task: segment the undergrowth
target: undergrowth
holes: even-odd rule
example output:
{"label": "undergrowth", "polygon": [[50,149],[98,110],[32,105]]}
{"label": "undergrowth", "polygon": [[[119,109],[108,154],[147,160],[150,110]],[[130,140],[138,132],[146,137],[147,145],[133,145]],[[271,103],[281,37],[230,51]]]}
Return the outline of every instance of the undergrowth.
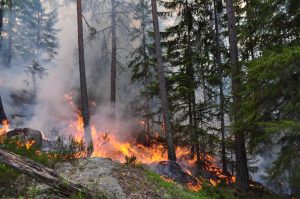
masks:
{"label": "undergrowth", "polygon": [[[79,142],[75,141],[71,136],[68,141],[69,142],[64,142],[64,138],[60,137],[55,141],[55,149],[50,151],[45,152],[41,151],[39,147],[35,143],[29,146],[25,144],[29,143],[21,140],[17,138],[12,138],[8,139],[8,138],[1,139],[0,145],[1,149],[12,152],[23,157],[26,157],[47,167],[53,168],[56,163],[66,161],[70,161],[76,159],[76,158],[85,156],[90,150],[91,146],[87,147],[84,146],[83,142]],[[0,163],[0,186],[5,188],[5,194],[17,194],[9,184],[14,183],[20,174],[19,172],[12,168]],[[32,195],[32,190],[27,190],[26,195]],[[4,194],[0,192],[0,197]]]}
{"label": "undergrowth", "polygon": [[146,173],[149,179],[148,180],[157,185],[157,193],[162,193],[164,194],[163,198],[178,199],[234,199],[234,198],[233,194],[229,191],[223,190],[222,188],[207,186],[209,185],[203,185],[203,186],[202,190],[197,192],[191,191],[181,185],[172,182],[168,182],[164,180],[157,174],[149,170],[146,170]]}

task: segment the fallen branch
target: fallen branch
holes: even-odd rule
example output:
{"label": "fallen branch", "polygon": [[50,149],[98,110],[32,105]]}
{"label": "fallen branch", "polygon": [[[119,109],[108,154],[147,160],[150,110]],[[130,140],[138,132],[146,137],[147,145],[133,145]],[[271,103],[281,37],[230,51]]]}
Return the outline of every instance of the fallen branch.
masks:
{"label": "fallen branch", "polygon": [[81,193],[85,198],[94,198],[91,193],[87,189],[80,185],[75,184],[68,181],[59,176],[59,174],[53,170],[46,167],[29,159],[4,150],[0,148],[0,163],[4,164],[17,170],[22,173],[50,186],[52,188],[59,194],[66,197],[69,197],[75,194]]}

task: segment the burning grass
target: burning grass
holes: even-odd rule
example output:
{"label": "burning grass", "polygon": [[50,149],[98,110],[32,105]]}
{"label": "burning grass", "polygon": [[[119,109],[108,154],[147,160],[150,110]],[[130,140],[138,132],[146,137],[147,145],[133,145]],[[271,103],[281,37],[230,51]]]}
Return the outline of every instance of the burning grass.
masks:
{"label": "burning grass", "polygon": [[156,185],[157,185],[157,192],[164,192],[164,198],[170,198],[191,199],[221,199],[229,199],[234,198],[231,192],[220,189],[213,188],[214,192],[209,186],[205,185],[204,185],[201,192],[197,190],[192,190],[172,181],[168,179],[163,178],[159,175],[151,171],[147,170],[146,173],[150,182]]}
{"label": "burning grass", "polygon": [[[126,140],[119,138],[117,132],[110,133],[110,132],[99,130],[92,123],[91,128],[93,140],[93,150],[92,157],[98,157],[107,158],[124,163],[131,162],[134,156],[134,162],[152,165],[168,159],[166,146],[161,142],[156,141],[153,139],[150,145],[146,146],[140,143],[135,139],[129,136],[128,136]],[[204,167],[205,172],[209,173],[210,178],[204,179],[200,176],[196,179],[200,182],[196,185],[187,183],[186,186],[191,190],[196,192],[201,190],[203,181],[212,186],[217,186],[222,183],[231,184],[235,182],[234,176],[227,175],[223,174],[215,158],[211,155],[207,154],[205,158],[206,159]],[[183,146],[176,146],[176,152],[178,162],[186,173],[192,176],[193,172],[192,170],[197,167],[197,158],[190,159],[190,148]],[[72,134],[77,142],[82,142],[83,138],[83,119],[77,112],[76,120],[70,123],[69,130]]]}
{"label": "burning grass", "polygon": [[[92,147],[88,147],[84,146],[83,138],[84,126],[82,117],[72,101],[72,97],[66,95],[65,98],[75,111],[76,115],[75,120],[69,122],[68,130],[72,134],[67,143],[63,138],[59,138],[56,142],[56,148],[54,151],[42,152],[34,147],[35,145],[34,141],[21,142],[16,140],[14,143],[20,151],[11,148],[10,151],[17,152],[18,154],[27,156],[27,157],[44,161],[48,164],[53,162],[70,160],[85,157],[89,154],[93,157],[109,158],[129,165],[139,163],[150,165],[157,164],[168,159],[166,146],[163,142],[159,142],[153,139],[150,144],[146,146],[140,143],[136,139],[131,136],[121,139],[118,135],[123,134],[118,132],[113,132],[113,127],[110,131],[101,130],[97,129],[95,125],[91,125],[93,141]],[[193,176],[193,168],[197,167],[197,160],[195,156],[192,160],[190,157],[190,148],[183,146],[176,146],[176,153],[178,162],[181,166],[183,171],[188,175],[197,180],[197,183],[193,183],[185,182],[186,187],[189,191],[198,192],[205,186],[204,183],[213,186],[217,186],[223,182],[230,184],[234,182],[234,178],[223,174],[219,168],[216,160],[211,155],[207,155],[204,167],[205,171],[210,173],[213,177],[205,179],[199,175],[197,178]],[[5,134],[9,128],[8,122],[4,121],[0,133]],[[166,178],[162,179],[161,176],[159,179],[168,183],[175,180]],[[22,150],[29,154],[19,154]],[[92,154],[87,150],[92,149]]]}

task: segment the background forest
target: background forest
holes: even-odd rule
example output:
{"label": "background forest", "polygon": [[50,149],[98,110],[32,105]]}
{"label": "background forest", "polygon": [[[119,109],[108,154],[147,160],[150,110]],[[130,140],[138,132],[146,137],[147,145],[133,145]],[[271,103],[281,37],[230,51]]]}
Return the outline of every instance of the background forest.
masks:
{"label": "background forest", "polygon": [[[74,117],[74,107],[86,107],[87,111],[82,110],[85,130],[91,120],[96,126],[109,129],[113,119],[117,121],[117,131],[123,128],[142,132],[146,146],[150,146],[154,140],[159,140],[168,150],[168,160],[176,160],[175,148],[179,146],[188,147],[191,159],[195,159],[199,170],[204,170],[210,154],[215,156],[224,175],[236,175],[236,186],[243,191],[249,190],[252,181],[258,181],[276,193],[300,198],[300,0],[161,0],[157,2],[158,13],[155,14],[156,0],[148,0],[91,0],[82,2],[83,45],[85,52],[78,50],[77,33],[76,2],[71,0],[0,0],[0,118],[2,122],[8,119],[12,127],[29,127],[42,130],[47,138],[52,139],[56,138]],[[82,83],[78,71],[78,64],[85,64],[88,100],[82,97]],[[70,98],[75,101],[73,109],[65,105],[65,100]],[[142,121],[142,130],[135,127],[135,121]],[[77,59],[83,55],[86,60]],[[64,135],[73,134],[64,131]]]}

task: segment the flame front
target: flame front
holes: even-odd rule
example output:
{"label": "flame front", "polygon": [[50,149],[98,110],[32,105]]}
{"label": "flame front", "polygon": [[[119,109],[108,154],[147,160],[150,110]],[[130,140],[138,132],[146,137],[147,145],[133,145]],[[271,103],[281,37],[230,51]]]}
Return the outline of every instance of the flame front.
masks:
{"label": "flame front", "polygon": [[[167,160],[167,150],[165,146],[161,143],[155,143],[148,147],[134,141],[122,140],[113,134],[108,132],[102,131],[97,130],[93,124],[91,128],[93,140],[94,150],[91,157],[100,157],[107,158],[124,163],[126,161],[125,157],[135,156],[138,162],[146,164],[154,164],[163,161]],[[205,168],[208,172],[212,173],[217,176],[216,179],[209,179],[208,181],[212,186],[216,186],[223,181],[224,181],[228,184],[235,182],[235,177],[223,174],[216,161],[214,157],[210,155],[206,155],[206,161]],[[190,175],[192,175],[190,168],[195,168],[197,160],[196,157],[192,159],[190,157],[190,150],[188,147],[176,146],[176,152],[178,161],[181,165],[184,171]],[[84,130],[83,125],[83,119],[79,114],[76,121],[71,123],[69,127],[72,129],[73,135],[76,141],[80,141],[84,138],[83,133]],[[193,191],[200,191],[202,182],[201,184],[199,180],[199,184],[195,185],[187,183],[188,188]],[[171,181],[168,179],[163,178],[165,181]]]}
{"label": "flame front", "polygon": [[[91,128],[94,150],[91,157],[100,157],[107,158],[124,163],[126,161],[126,157],[130,157],[134,156],[138,162],[145,164],[155,164],[168,159],[167,148],[161,142],[152,143],[150,147],[142,145],[135,140],[127,137],[126,140],[120,138],[116,132],[105,131],[97,129],[92,123]],[[216,178],[207,179],[207,182],[214,186],[216,186],[223,181],[229,184],[235,182],[235,177],[223,174],[214,157],[210,155],[206,155],[205,160],[205,170],[214,174]],[[72,121],[69,126],[69,130],[76,141],[81,142],[84,138],[83,131],[84,133],[84,122],[79,110],[74,105],[71,95],[66,95],[65,98],[75,111],[77,113],[76,117],[76,121]],[[191,160],[190,153],[190,148],[185,146],[177,146],[175,150],[176,150],[177,159],[184,171],[190,175],[192,175],[191,168],[195,168],[197,164],[197,158],[195,157]],[[191,191],[200,191],[203,180],[199,178],[195,178],[199,181],[196,184],[190,183],[185,184]],[[139,126],[145,126],[145,121],[138,121]],[[170,181],[172,180],[162,177],[166,181]]]}

